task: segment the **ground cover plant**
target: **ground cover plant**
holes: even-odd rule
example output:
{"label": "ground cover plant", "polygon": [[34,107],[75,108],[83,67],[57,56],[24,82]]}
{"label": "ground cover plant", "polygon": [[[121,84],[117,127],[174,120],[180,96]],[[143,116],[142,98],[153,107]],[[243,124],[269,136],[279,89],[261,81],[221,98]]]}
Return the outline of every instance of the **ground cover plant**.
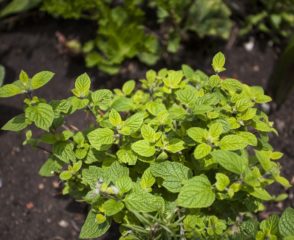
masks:
{"label": "ground cover plant", "polygon": [[[53,73],[46,71],[30,77],[22,71],[17,81],[0,87],[0,97],[9,97],[20,94],[26,95],[24,112],[11,120],[1,129],[18,132],[26,129],[26,139],[23,143],[48,151],[51,155],[40,170],[41,176],[50,176],[57,174],[64,183],[63,194],[69,194],[77,200],[86,202],[92,207],[81,231],[80,238],[93,238],[103,235],[109,228],[112,220],[120,224],[122,239],[293,239],[293,208],[288,208],[280,218],[272,216],[259,224],[253,214],[264,209],[263,202],[268,201],[279,201],[286,198],[285,193],[274,197],[266,190],[267,186],[276,182],[287,188],[291,185],[280,174],[280,166],[276,161],[282,157],[282,153],[274,151],[268,141],[268,134],[276,132],[267,116],[257,105],[271,101],[260,87],[251,87],[231,78],[221,79],[220,74],[224,69],[225,58],[220,52],[214,57],[212,65],[216,74],[208,76],[199,70],[195,71],[185,65],[178,71],[163,69],[158,72],[149,70],[139,86],[132,80],[125,83],[122,88],[111,91],[107,89],[91,90],[91,81],[86,74],[79,76],[72,91],[73,96],[66,99],[49,101],[35,96],[35,90],[45,85],[53,77]],[[77,111],[82,111],[93,116],[93,123],[83,129],[78,129],[70,124],[69,116]]]}

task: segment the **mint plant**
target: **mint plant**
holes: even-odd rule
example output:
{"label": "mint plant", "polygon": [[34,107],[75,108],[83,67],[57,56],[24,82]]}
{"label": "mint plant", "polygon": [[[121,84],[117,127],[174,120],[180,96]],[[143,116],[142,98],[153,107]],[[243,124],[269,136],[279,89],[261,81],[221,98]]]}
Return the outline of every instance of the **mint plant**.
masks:
{"label": "mint plant", "polygon": [[[254,214],[265,209],[264,201],[280,201],[287,198],[287,194],[271,195],[266,188],[273,183],[278,183],[287,188],[291,187],[287,179],[280,175],[280,166],[277,162],[283,154],[274,150],[269,142],[269,133],[277,133],[267,115],[259,108],[259,104],[271,101],[261,87],[249,86],[231,78],[222,79],[220,75],[224,70],[225,56],[219,52],[213,59],[212,66],[215,73],[211,77],[184,64],[181,70],[149,70],[139,85],[133,80],[128,81],[119,89],[110,90],[106,89],[92,90],[90,77],[86,73],[78,77],[72,90],[73,96],[65,99],[48,101],[35,95],[35,90],[43,86],[51,80],[54,74],[48,71],[40,72],[30,78],[23,70],[17,81],[0,87],[0,97],[9,97],[24,93],[24,113],[15,117],[3,126],[3,130],[19,132],[25,130],[26,137],[24,144],[47,151],[49,155],[48,159],[41,168],[39,173],[43,176],[57,175],[63,183],[63,194],[68,194],[78,201],[89,203],[91,208],[79,235],[83,239],[99,237],[106,233],[113,221],[120,225],[121,240],[140,239],[294,239],[294,209],[288,208],[280,218],[274,215],[259,223]],[[89,125],[79,129],[71,125],[68,116],[78,111],[93,115],[95,120]]]}

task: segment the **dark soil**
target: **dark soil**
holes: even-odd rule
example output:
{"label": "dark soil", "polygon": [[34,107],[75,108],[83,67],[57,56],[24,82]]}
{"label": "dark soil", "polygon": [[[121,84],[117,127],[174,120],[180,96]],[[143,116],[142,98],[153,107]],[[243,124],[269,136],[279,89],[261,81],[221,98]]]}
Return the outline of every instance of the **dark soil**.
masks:
{"label": "dark soil", "polygon": [[[0,132],[0,240],[73,240],[78,239],[79,230],[83,222],[87,210],[86,206],[76,203],[60,194],[60,184],[56,178],[45,179],[38,176],[38,170],[47,157],[46,153],[22,146],[23,136],[11,133]],[[38,95],[50,99],[59,99],[69,95],[73,84],[73,79],[80,74],[87,71],[95,83],[96,88],[106,87],[113,88],[122,85],[123,81],[130,78],[143,78],[146,68],[135,60],[126,62],[119,77],[109,77],[94,69],[85,69],[82,58],[61,53],[55,34],[59,32],[70,38],[78,38],[83,41],[91,36],[91,30],[94,26],[87,22],[54,20],[45,16],[33,16],[11,25],[0,26],[0,64],[4,65],[7,70],[6,83],[14,81],[21,69],[26,70],[30,75],[42,70],[50,70],[56,73],[55,77],[46,88],[40,90]],[[265,87],[277,57],[276,51],[269,45],[261,43],[255,45],[252,51],[246,51],[242,43],[238,43],[229,49],[225,48],[225,43],[214,42],[205,40],[192,40],[175,56],[159,63],[155,69],[166,67],[179,68],[181,64],[188,64],[194,67],[210,72],[210,64],[211,58],[217,51],[221,50],[225,52],[228,60],[226,76],[232,76],[252,85],[261,85]],[[294,96],[293,93],[279,110],[275,110],[274,104],[270,106],[271,118],[275,123],[280,133],[279,137],[273,136],[272,143],[279,150],[283,151],[285,155],[282,161],[284,175],[290,180],[293,178],[294,164]],[[0,100],[1,126],[13,116],[21,112],[22,100],[21,96],[10,99]],[[282,204],[270,204],[268,211],[279,211],[287,205],[293,205],[293,189],[290,198]],[[73,120],[79,125],[83,126],[81,115],[75,115]],[[272,191],[277,192],[282,190],[278,187],[274,187]],[[106,239],[118,239],[110,234]]]}

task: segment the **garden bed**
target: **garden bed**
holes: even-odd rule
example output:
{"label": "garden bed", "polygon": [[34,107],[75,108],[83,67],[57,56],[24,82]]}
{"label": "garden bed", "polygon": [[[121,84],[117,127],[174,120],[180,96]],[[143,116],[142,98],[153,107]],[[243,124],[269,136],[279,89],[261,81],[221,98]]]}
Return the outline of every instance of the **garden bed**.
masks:
{"label": "garden bed", "polygon": [[[64,239],[69,240],[78,238],[79,230],[84,220],[87,209],[85,205],[73,202],[70,198],[63,197],[60,193],[59,181],[53,178],[45,179],[37,175],[39,168],[46,159],[46,153],[22,146],[22,137],[16,134],[1,132],[0,152],[0,239],[22,240],[53,239],[59,240]],[[49,99],[58,99],[69,95],[68,89],[73,88],[73,78],[86,71],[89,73],[97,88],[111,88],[120,87],[124,80],[132,78],[139,79],[144,77],[146,67],[134,60],[124,64],[121,75],[115,77],[107,76],[94,69],[85,69],[82,58],[65,53],[56,38],[56,33],[58,32],[68,37],[77,37],[83,41],[90,35],[91,24],[83,21],[63,21],[37,15],[0,27],[0,61],[7,69],[6,83],[14,81],[17,77],[20,70],[24,68],[30,75],[42,70],[51,70],[57,74],[47,88],[41,89],[39,95]],[[162,67],[179,68],[181,64],[188,64],[195,68],[211,71],[210,63],[213,55],[218,51],[224,51],[228,59],[227,70],[224,75],[234,77],[251,85],[261,85],[265,87],[277,57],[276,51],[262,40],[256,41],[252,51],[245,50],[244,42],[237,42],[230,48],[226,48],[226,43],[192,39],[178,54],[167,61],[162,61],[153,68],[158,69]],[[272,142],[274,146],[285,154],[281,162],[284,174],[290,181],[293,177],[294,167],[294,95],[290,97],[278,111],[272,104],[270,110],[272,119],[275,123],[280,135],[278,139],[273,136]],[[21,109],[22,97],[16,97],[12,99],[0,100],[1,126]],[[271,204],[266,212],[278,211],[286,205],[294,205],[293,199],[294,189],[290,194],[290,198],[281,205]],[[82,128],[83,124],[81,115],[75,115],[73,121]],[[272,192],[278,192],[280,188],[273,188]],[[110,235],[107,239],[111,239]]]}

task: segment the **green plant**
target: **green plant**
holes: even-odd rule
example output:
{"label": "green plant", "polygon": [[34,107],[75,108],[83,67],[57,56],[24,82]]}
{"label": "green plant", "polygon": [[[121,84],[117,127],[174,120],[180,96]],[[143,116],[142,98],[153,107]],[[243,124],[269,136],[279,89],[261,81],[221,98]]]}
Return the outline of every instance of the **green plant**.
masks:
{"label": "green plant", "polygon": [[98,26],[99,26],[96,39],[89,41],[84,45],[83,50],[87,66],[91,67],[96,66],[107,73],[114,74],[118,72],[122,63],[127,59],[138,57],[143,62],[149,65],[153,64],[158,60],[159,48],[158,40],[154,33],[147,33],[143,24],[144,12],[139,8],[140,1],[136,0],[130,0],[121,5],[115,7],[111,7],[102,1],[98,3],[97,9],[99,12]]}
{"label": "green plant", "polygon": [[150,0],[150,6],[157,10],[158,23],[162,26],[162,40],[166,46],[169,52],[177,52],[182,38],[185,38],[188,32],[196,33],[198,37],[202,38],[205,37],[217,37],[223,39],[228,39],[232,26],[232,22],[230,19],[231,12],[223,0],[196,0],[198,1],[190,0]]}
{"label": "green plant", "polygon": [[[0,18],[3,17],[13,14],[20,13],[31,9],[39,5],[42,1],[43,0],[12,0],[2,9],[0,9]],[[0,2],[1,4],[1,0]]]}
{"label": "green plant", "polygon": [[52,15],[57,17],[61,16],[66,19],[70,18],[74,19],[87,18],[93,18],[97,12],[97,3],[100,1],[94,0],[86,0],[88,1],[80,0],[42,0],[43,2],[41,9],[47,12]]}
{"label": "green plant", "polygon": [[[174,53],[178,51],[182,39],[187,37],[191,31],[201,37],[212,36],[226,39],[229,35],[232,24],[230,17],[230,10],[222,0],[187,0],[183,1],[177,0],[168,1],[164,0],[153,0],[147,3],[142,0],[129,0],[120,2],[109,0],[90,0],[86,1],[80,0],[27,0],[19,4],[18,0],[13,0],[0,13],[2,17],[30,9],[38,5],[42,11],[44,11],[55,17],[59,17],[67,19],[87,19],[97,23],[98,27],[96,37],[83,44],[77,43],[74,44],[74,52],[78,52],[84,55],[87,67],[92,67],[96,66],[103,71],[110,74],[114,74],[118,72],[122,64],[128,59],[136,57],[149,66],[155,64],[163,53],[168,52]],[[152,16],[151,12],[158,17],[151,21]]]}
{"label": "green plant", "polygon": [[[109,228],[112,220],[120,224],[121,239],[254,239],[256,234],[256,239],[293,239],[294,233],[294,210],[290,208],[283,214],[280,221],[274,216],[261,223],[259,227],[253,214],[264,209],[263,201],[279,201],[287,198],[286,193],[274,197],[266,190],[267,186],[277,182],[286,188],[290,187],[289,181],[280,175],[280,166],[276,161],[282,157],[282,153],[274,151],[269,142],[268,134],[276,131],[265,113],[257,106],[271,100],[260,87],[246,85],[234,79],[221,79],[220,74],[224,69],[225,59],[223,54],[219,53],[214,57],[212,65],[216,74],[208,76],[199,70],[195,71],[185,65],[178,71],[163,69],[158,72],[149,70],[139,86],[132,80],[126,82],[121,89],[110,90],[106,89],[91,90],[91,81],[86,73],[76,78],[73,96],[66,99],[50,101],[34,96],[32,92],[50,81],[54,74],[50,72],[41,72],[30,78],[23,70],[16,82],[0,87],[0,97],[9,97],[19,94],[27,94],[24,103],[24,113],[15,117],[3,126],[3,130],[18,132],[33,126],[43,130],[42,134],[32,128],[26,131],[26,139],[24,143],[47,151],[51,154],[40,170],[41,176],[50,176],[57,174],[64,184],[63,193],[69,194],[77,200],[88,203],[91,208],[80,234],[80,238],[93,238],[103,235]],[[78,129],[70,124],[68,116],[77,111],[82,111],[93,116],[93,121],[82,129]]]}
{"label": "green plant", "polygon": [[294,0],[279,0],[281,1],[273,0],[255,0],[250,4],[250,8],[249,12],[252,12],[245,19],[243,26],[240,33],[243,35],[248,33],[254,31],[262,32],[270,36],[272,40],[277,41],[281,38],[289,37],[293,33],[294,27]]}
{"label": "green plant", "polygon": [[[18,12],[27,10],[39,5],[41,10],[46,12],[55,17],[59,17],[67,19],[88,19],[99,25],[95,39],[90,39],[85,44],[75,43],[73,51],[78,52],[84,55],[87,67],[92,67],[96,66],[103,71],[109,74],[115,74],[119,71],[122,64],[128,59],[136,57],[145,64],[150,65],[155,64],[163,53],[169,52],[174,53],[178,51],[182,40],[187,38],[191,31],[201,38],[208,36],[217,37],[227,39],[231,30],[232,22],[230,19],[230,10],[222,0],[187,0],[183,1],[179,0],[153,0],[147,3],[142,0],[129,0],[120,2],[111,0],[90,0],[86,1],[80,0],[27,0],[19,4],[18,0],[14,0],[2,10],[2,17]],[[151,12],[158,17],[151,21],[152,15],[148,13]]]}

